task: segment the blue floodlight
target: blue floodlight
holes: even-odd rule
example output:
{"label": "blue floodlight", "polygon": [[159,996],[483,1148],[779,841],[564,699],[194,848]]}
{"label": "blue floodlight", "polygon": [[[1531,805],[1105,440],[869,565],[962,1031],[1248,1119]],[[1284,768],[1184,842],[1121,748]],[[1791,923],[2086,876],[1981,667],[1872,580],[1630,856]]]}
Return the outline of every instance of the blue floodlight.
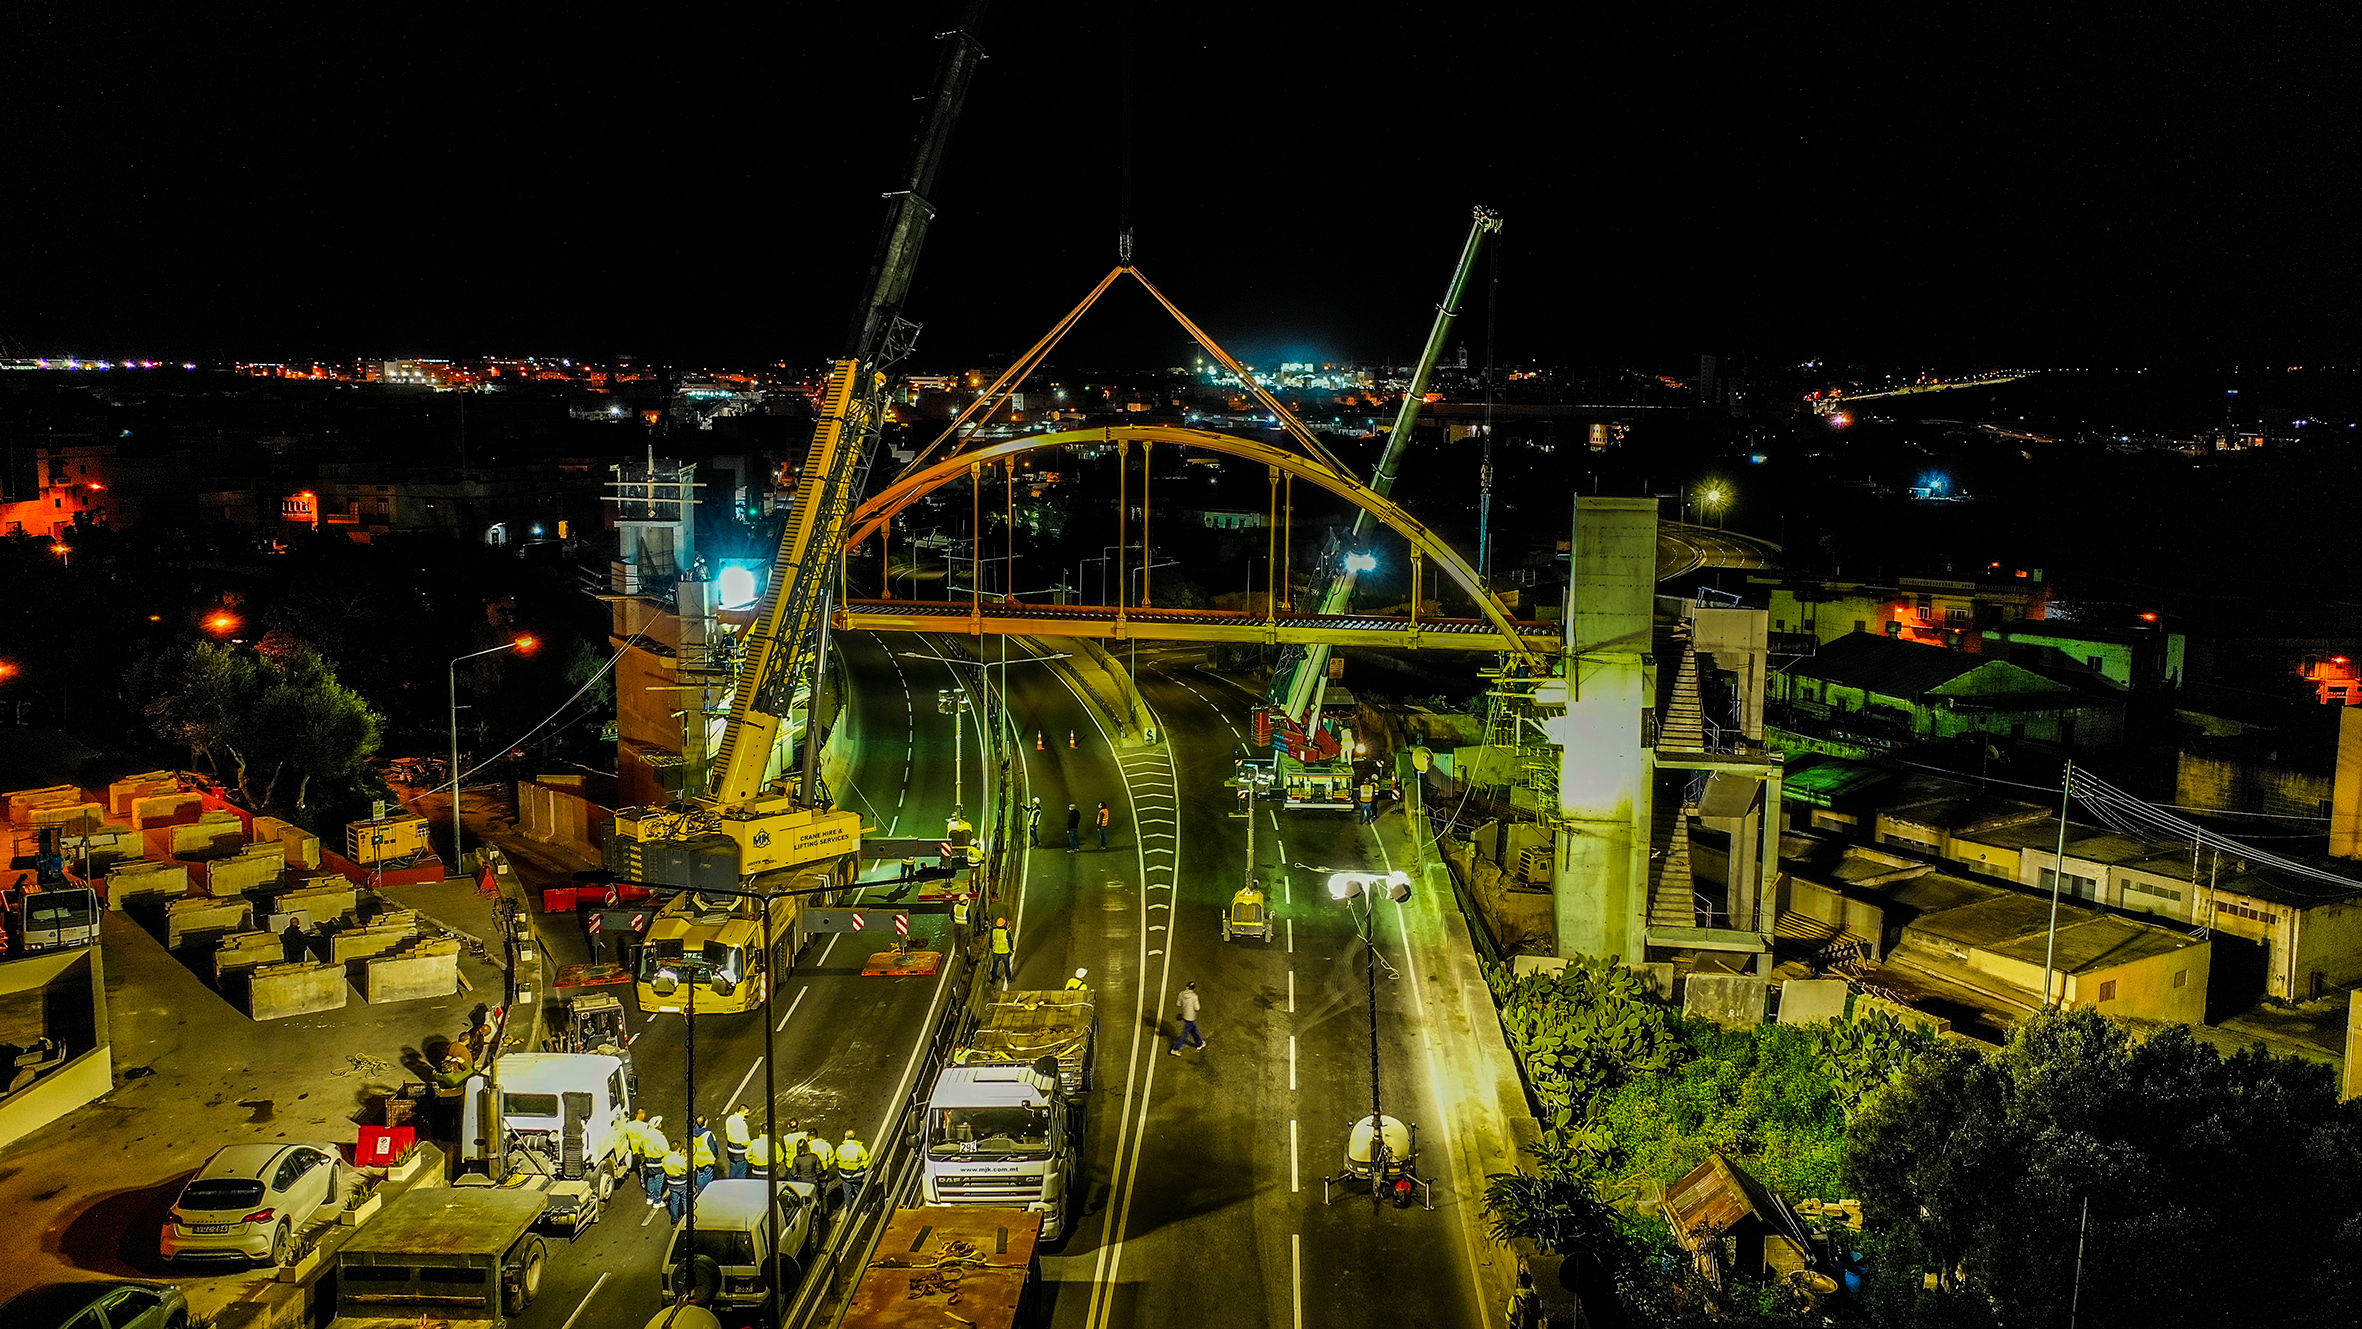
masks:
{"label": "blue floodlight", "polygon": [[739,610],[752,607],[760,597],[762,588],[761,563],[754,560],[725,560],[721,565],[715,579],[716,604],[722,609]]}
{"label": "blue floodlight", "polygon": [[1345,567],[1348,572],[1363,573],[1374,571],[1377,565],[1375,557],[1368,554],[1352,554],[1345,559]]}

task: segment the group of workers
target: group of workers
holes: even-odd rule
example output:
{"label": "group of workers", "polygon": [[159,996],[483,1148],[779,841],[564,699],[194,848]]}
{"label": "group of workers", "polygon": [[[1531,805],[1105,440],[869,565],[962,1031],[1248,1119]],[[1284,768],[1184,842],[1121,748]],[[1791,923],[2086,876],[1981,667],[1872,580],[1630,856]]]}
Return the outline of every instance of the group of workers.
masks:
{"label": "group of workers", "polygon": [[648,1204],[665,1206],[673,1223],[683,1218],[691,1193],[700,1193],[717,1178],[770,1180],[774,1166],[781,1167],[784,1178],[815,1185],[825,1202],[833,1181],[847,1210],[857,1202],[871,1166],[871,1152],[851,1129],[834,1143],[792,1119],[787,1122],[787,1132],[777,1139],[751,1130],[743,1107],[727,1115],[719,1141],[702,1113],[697,1117],[685,1149],[672,1143],[663,1130],[663,1116],[650,1117],[643,1108],[624,1127],[626,1142],[641,1169]]}

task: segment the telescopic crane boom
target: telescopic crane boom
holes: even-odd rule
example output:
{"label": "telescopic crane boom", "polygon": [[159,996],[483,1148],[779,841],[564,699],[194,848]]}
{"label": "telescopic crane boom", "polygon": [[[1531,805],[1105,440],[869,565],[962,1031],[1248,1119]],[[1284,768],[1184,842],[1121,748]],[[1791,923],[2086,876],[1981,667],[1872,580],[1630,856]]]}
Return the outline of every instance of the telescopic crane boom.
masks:
{"label": "telescopic crane boom", "polygon": [[[1453,327],[1485,237],[1500,230],[1501,218],[1488,208],[1477,205],[1461,255],[1373,475],[1369,487],[1381,497],[1389,494],[1418,418],[1433,372]],[[1276,688],[1271,695],[1295,726],[1308,729],[1316,717],[1330,650],[1324,642],[1308,645],[1282,691]],[[1367,509],[1358,512],[1349,537],[1325,551],[1324,562],[1333,564],[1333,577],[1318,607],[1321,614],[1340,614],[1349,610],[1359,573],[1347,554],[1358,550],[1376,523]]]}
{"label": "telescopic crane boom", "polygon": [[[857,847],[861,819],[854,812],[830,810],[815,788],[809,751],[801,783],[773,779],[770,762],[795,701],[799,680],[816,675],[823,645],[830,582],[841,556],[847,516],[856,501],[886,416],[885,368],[908,354],[919,327],[901,314],[934,209],[930,196],[948,140],[984,50],[976,35],[985,4],[970,0],[959,27],[940,35],[944,48],[930,105],[912,146],[900,187],[886,195],[890,203],[841,359],[831,361],[813,435],[768,582],[745,640],[728,721],[702,797],[661,809],[631,809],[617,816],[617,838],[633,842],[627,865],[636,879],[688,886],[726,875],[717,858],[730,856],[737,881],[850,853]],[[658,841],[672,852],[650,852]]]}

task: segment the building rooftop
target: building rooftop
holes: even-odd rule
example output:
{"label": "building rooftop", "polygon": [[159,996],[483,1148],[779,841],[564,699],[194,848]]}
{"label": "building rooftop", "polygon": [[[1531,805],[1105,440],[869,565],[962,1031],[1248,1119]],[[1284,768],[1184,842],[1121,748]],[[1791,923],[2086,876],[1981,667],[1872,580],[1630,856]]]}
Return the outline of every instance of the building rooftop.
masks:
{"label": "building rooftop", "polygon": [[2022,824],[2043,819],[2045,814],[2041,806],[1983,792],[1965,791],[1905,805],[1890,805],[1881,810],[1883,816],[1962,834],[1970,834],[1988,827],[1996,828]]}
{"label": "building rooftop", "polygon": [[1903,698],[1923,696],[1940,686],[1996,662],[1987,657],[1895,640],[1878,634],[1856,632],[1819,647],[1816,653],[1800,660],[1790,669],[1794,675]]}
{"label": "building rooftop", "polygon": [[[2193,938],[2163,928],[2077,909],[2073,922],[2063,901],[2053,963],[2064,973],[2080,973],[2104,969],[2198,945]],[[2046,926],[2005,942],[1984,947],[1993,953],[2033,963],[2041,963],[2051,944]]]}

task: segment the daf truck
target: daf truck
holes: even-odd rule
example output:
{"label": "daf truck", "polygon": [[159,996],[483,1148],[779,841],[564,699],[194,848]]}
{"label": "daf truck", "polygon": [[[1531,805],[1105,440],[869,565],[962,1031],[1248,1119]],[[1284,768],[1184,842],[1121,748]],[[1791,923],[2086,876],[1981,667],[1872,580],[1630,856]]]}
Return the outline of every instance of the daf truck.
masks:
{"label": "daf truck", "polygon": [[[498,1101],[483,1076],[473,1078],[463,1104],[461,1161],[495,1181],[535,1189],[545,1197],[549,1225],[577,1232],[594,1221],[632,1160],[624,1132],[633,1105],[625,1064],[618,1056],[566,1053],[507,1053],[494,1062]],[[496,1155],[486,1142],[498,1139],[503,1146]]]}
{"label": "daf truck", "polygon": [[1071,1231],[1081,1198],[1086,1110],[1095,1057],[1095,1005],[1088,990],[1009,992],[985,1010],[977,1027],[938,1075],[930,1095],[923,1136],[923,1200],[929,1205],[975,1205],[1019,1209],[1040,1215],[1042,1239],[1055,1242]]}

